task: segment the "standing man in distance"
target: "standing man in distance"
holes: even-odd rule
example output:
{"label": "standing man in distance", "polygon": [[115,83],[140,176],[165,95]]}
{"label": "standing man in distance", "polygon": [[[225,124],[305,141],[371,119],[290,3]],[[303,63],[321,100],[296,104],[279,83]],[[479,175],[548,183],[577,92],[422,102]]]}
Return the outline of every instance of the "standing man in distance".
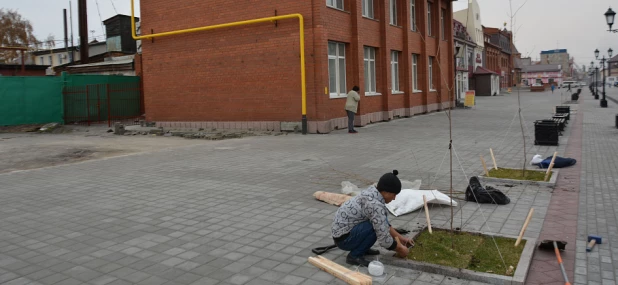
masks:
{"label": "standing man in distance", "polygon": [[358,93],[360,89],[359,88],[358,86],[354,86],[351,91],[347,94],[347,98],[345,106],[345,108],[348,118],[348,132],[351,133],[357,133],[357,132],[354,128],[354,119],[356,112],[357,114],[358,102],[360,101],[360,97]]}

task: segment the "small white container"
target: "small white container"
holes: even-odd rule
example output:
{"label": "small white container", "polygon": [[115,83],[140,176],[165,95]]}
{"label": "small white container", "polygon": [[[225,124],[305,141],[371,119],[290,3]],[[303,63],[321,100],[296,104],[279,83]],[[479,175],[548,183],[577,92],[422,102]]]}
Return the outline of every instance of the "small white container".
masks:
{"label": "small white container", "polygon": [[384,266],[381,262],[376,260],[369,263],[368,270],[369,274],[373,276],[382,276],[384,273]]}

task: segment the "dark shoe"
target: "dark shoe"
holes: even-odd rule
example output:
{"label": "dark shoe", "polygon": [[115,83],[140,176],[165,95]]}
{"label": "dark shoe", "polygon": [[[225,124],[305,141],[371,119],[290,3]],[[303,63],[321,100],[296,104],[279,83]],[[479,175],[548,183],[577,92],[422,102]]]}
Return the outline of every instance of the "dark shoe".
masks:
{"label": "dark shoe", "polygon": [[354,258],[350,257],[349,253],[348,256],[346,258],[346,263],[352,265],[358,265],[368,267],[370,261],[367,261],[364,257]]}
{"label": "dark shoe", "polygon": [[365,255],[379,255],[380,253],[380,251],[378,250],[370,249],[366,251]]}
{"label": "dark shoe", "polygon": [[350,131],[348,132],[350,133],[354,133],[352,134],[359,133],[355,130],[352,130]]}

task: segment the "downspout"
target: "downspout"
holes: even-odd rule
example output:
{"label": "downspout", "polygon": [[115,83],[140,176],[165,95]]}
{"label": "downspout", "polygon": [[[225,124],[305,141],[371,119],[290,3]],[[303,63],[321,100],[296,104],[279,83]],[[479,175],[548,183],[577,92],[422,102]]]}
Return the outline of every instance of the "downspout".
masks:
{"label": "downspout", "polygon": [[305,59],[304,23],[303,16],[299,13],[255,19],[228,23],[179,30],[152,34],[139,36],[136,35],[136,27],[134,13],[134,0],[131,0],[131,17],[132,35],[133,39],[138,40],[150,39],[152,38],[176,35],[210,30],[254,24],[273,21],[298,18],[299,22],[300,54],[301,76],[301,89],[302,94],[301,98],[302,124],[302,133],[307,134],[306,100],[306,82]]}

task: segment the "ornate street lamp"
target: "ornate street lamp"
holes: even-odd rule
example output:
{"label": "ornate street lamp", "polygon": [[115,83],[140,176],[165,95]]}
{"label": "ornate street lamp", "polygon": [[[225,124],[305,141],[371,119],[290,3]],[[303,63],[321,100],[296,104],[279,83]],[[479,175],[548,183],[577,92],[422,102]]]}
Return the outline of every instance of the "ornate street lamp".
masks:
{"label": "ornate street lamp", "polygon": [[596,82],[600,81],[599,80],[599,69],[600,68],[596,67],[594,69],[594,76],[595,80],[594,87],[596,91],[595,93],[594,91],[594,99],[599,100],[599,87],[598,87]]}
{"label": "ornate street lamp", "polygon": [[614,12],[610,7],[605,14],[607,25],[608,23],[609,28],[608,32],[614,32],[614,33],[618,32],[618,30],[612,30],[612,27],[614,23],[616,12]]}
{"label": "ornate street lamp", "polygon": [[595,68],[594,63],[595,62],[591,61],[590,70],[591,70],[593,82],[593,87],[595,87],[591,89],[592,93],[596,100],[597,98],[598,100],[598,89],[597,78],[598,68]]}
{"label": "ornate street lamp", "polygon": [[[606,86],[606,78],[605,74],[606,72],[605,67],[605,63],[609,60],[607,59],[606,59],[604,55],[603,56],[600,60],[603,75],[602,79],[603,89],[602,93],[603,97],[600,102],[600,106],[605,109],[607,106],[606,94],[605,90]],[[595,58],[597,58],[598,60],[599,52],[597,48],[594,53],[595,53]],[[613,52],[614,51],[610,48],[608,51],[609,56],[610,54],[610,59]]]}

